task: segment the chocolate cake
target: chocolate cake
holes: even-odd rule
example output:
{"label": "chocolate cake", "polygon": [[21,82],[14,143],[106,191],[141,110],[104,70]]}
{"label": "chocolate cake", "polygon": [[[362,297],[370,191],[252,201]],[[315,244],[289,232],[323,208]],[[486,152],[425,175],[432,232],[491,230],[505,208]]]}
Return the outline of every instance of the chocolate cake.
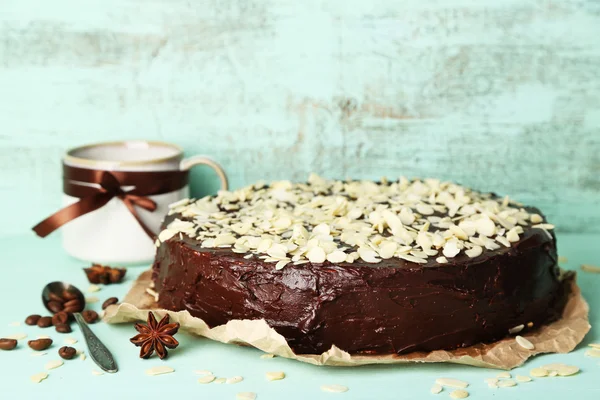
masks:
{"label": "chocolate cake", "polygon": [[568,292],[560,278],[553,229],[538,210],[489,193],[481,193],[455,184],[432,179],[387,181],[329,181],[312,174],[307,183],[275,182],[267,186],[263,183],[197,200],[187,199],[172,205],[156,244],[158,248],[152,272],[160,307],[173,311],[186,310],[212,327],[237,319],[263,319],[287,340],[296,354],[319,354],[335,346],[352,354],[384,354],[451,349],[498,340],[522,330],[533,329],[560,317]]}

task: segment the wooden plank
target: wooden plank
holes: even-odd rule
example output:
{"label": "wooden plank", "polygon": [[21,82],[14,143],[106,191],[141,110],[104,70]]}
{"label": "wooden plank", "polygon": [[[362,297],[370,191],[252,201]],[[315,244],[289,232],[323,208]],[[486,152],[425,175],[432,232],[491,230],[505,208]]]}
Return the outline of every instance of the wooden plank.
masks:
{"label": "wooden plank", "polygon": [[[173,141],[183,146],[189,154],[206,153],[223,162],[235,188],[260,179],[305,179],[312,170],[329,177],[377,179],[382,176],[435,176],[502,193],[541,207],[562,231],[600,232],[600,212],[600,6],[593,0],[575,2],[506,0],[491,2],[456,0],[444,2],[402,1],[258,1],[110,0],[85,2],[20,0],[0,2],[0,166],[3,172],[0,193],[4,199],[21,198],[0,235],[22,231],[58,206],[60,193],[60,156],[66,148],[93,141],[141,138]],[[209,170],[194,171],[196,196],[214,191],[218,184]]]}

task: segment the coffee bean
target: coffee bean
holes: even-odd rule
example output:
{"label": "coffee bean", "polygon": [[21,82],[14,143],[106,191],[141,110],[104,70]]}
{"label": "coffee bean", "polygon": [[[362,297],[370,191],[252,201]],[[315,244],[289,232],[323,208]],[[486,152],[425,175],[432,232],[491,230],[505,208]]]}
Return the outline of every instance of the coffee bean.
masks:
{"label": "coffee bean", "polygon": [[25,321],[26,324],[31,326],[36,325],[38,321],[41,317],[40,315],[35,314],[27,317]]}
{"label": "coffee bean", "polygon": [[0,350],[10,350],[14,349],[17,345],[17,340],[13,339],[0,338]]}
{"label": "coffee bean", "polygon": [[55,325],[55,330],[59,333],[71,333],[72,331],[71,326],[68,324],[57,324],[59,325]]}
{"label": "coffee bean", "polygon": [[53,342],[52,339],[47,338],[43,338],[41,339],[32,340],[28,341],[28,346],[34,350],[39,351],[45,350],[51,346]]}
{"label": "coffee bean", "polygon": [[98,315],[96,311],[90,310],[86,310],[81,313],[81,314],[84,319],[87,323],[93,323],[97,321],[98,317]]}
{"label": "coffee bean", "polygon": [[49,301],[47,305],[47,306],[53,313],[57,313],[63,310],[64,307],[62,303],[55,301]]}
{"label": "coffee bean", "polygon": [[67,312],[68,313],[80,312],[84,309],[84,304],[78,299],[74,299],[66,302],[64,305],[65,306],[63,311]]}
{"label": "coffee bean", "polygon": [[58,351],[59,356],[64,359],[69,360],[73,358],[76,354],[77,352],[75,348],[67,346],[62,346]]}
{"label": "coffee bean", "polygon": [[62,304],[63,303],[66,301],[60,296],[52,292],[50,292],[48,296],[51,301],[54,301]]}
{"label": "coffee bean", "polygon": [[56,313],[52,318],[52,322],[55,326],[63,324],[68,324],[70,317],[69,319],[69,314],[63,311]]}
{"label": "coffee bean", "polygon": [[38,319],[37,326],[41,328],[46,328],[52,326],[52,317],[49,316],[45,316]]}
{"label": "coffee bean", "polygon": [[104,303],[102,304],[102,308],[103,310],[105,309],[111,305],[118,303],[118,298],[114,297],[111,297],[104,301]]}
{"label": "coffee bean", "polygon": [[71,307],[79,305],[80,303],[79,299],[75,298],[76,299],[72,299],[65,302],[64,305],[65,309],[67,307]]}
{"label": "coffee bean", "polygon": [[78,298],[76,294],[67,290],[64,290],[62,293],[62,298],[65,300],[63,301],[75,300]]}

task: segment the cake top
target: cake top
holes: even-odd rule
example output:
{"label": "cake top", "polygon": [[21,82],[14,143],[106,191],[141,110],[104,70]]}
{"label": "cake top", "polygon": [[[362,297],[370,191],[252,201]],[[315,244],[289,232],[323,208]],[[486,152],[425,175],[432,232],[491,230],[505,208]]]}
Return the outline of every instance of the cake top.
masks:
{"label": "cake top", "polygon": [[358,260],[369,263],[378,263],[383,259],[398,258],[423,265],[433,258],[441,264],[461,253],[475,259],[486,251],[509,247],[528,229],[541,229],[546,231],[555,228],[540,215],[529,212],[520,204],[506,197],[502,199],[490,193],[483,193],[452,183],[434,179],[410,180],[403,177],[393,182],[384,179],[378,183],[370,181],[333,181],[311,174],[307,183],[292,183],[288,181],[279,181],[268,184],[261,182],[233,191],[221,191],[215,196],[208,196],[198,200],[186,199],[170,205],[169,215],[177,215],[158,236],[156,246],[176,235],[186,235],[201,242],[201,248],[231,248],[234,253],[247,253],[246,258],[256,257],[275,263],[278,270],[290,263],[352,263]]}

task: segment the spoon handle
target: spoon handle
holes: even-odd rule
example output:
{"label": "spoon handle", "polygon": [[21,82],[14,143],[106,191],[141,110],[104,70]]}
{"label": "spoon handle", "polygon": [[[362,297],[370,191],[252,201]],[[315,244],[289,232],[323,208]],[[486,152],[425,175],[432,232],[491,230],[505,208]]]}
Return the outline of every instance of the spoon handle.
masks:
{"label": "spoon handle", "polygon": [[112,355],[106,347],[90,329],[80,313],[74,313],[74,317],[82,332],[88,347],[89,353],[94,362],[103,370],[110,373],[114,373],[118,371],[118,368]]}

